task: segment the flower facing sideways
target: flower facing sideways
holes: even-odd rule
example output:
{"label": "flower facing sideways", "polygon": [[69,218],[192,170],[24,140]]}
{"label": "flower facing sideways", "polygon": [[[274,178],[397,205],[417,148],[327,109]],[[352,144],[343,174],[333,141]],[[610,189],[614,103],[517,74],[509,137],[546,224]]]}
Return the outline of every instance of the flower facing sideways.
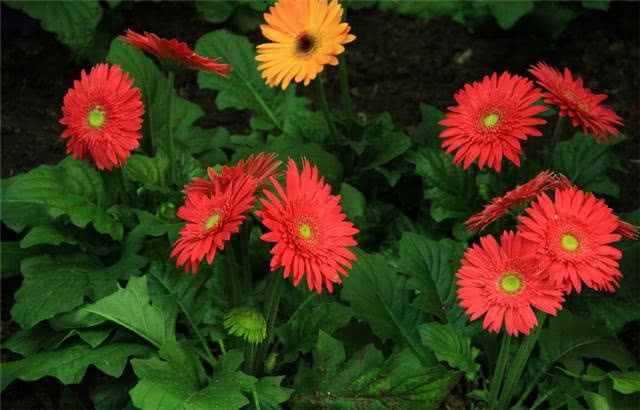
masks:
{"label": "flower facing sideways", "polygon": [[540,62],[528,70],[537,78],[538,84],[545,88],[544,99],[546,103],[559,106],[559,116],[569,116],[574,127],[582,127],[585,134],[592,133],[598,142],[602,138],[605,142],[609,142],[608,135],[617,136],[621,133],[616,127],[623,125],[622,119],[610,108],[600,103],[608,97],[606,94],[594,94],[587,88],[583,86],[583,82],[581,78],[574,79],[569,69],[565,67],[563,75],[557,69]]}
{"label": "flower facing sideways", "polygon": [[544,119],[534,117],[548,108],[532,104],[543,97],[541,93],[527,78],[505,72],[499,76],[495,73],[491,76],[485,76],[482,81],[467,85],[454,96],[458,105],[449,107],[445,119],[438,123],[447,128],[439,135],[443,139],[442,146],[448,154],[456,151],[453,160],[454,164],[463,163],[465,170],[477,159],[480,170],[486,165],[500,172],[504,156],[519,167],[520,163],[519,155],[523,152],[519,141],[524,141],[530,136],[542,136],[541,132],[533,127],[547,123]]}
{"label": "flower facing sideways", "polygon": [[465,308],[471,320],[475,320],[484,314],[483,327],[491,332],[498,332],[504,323],[508,335],[516,336],[521,333],[527,335],[538,322],[532,307],[555,316],[564,300],[561,288],[540,275],[538,260],[534,255],[535,247],[519,235],[512,232],[503,232],[500,244],[490,235],[480,238],[480,245],[475,244],[467,250],[462,261],[462,265],[456,274],[459,288],[457,292],[461,307]]}
{"label": "flower facing sideways", "polygon": [[564,190],[556,189],[553,202],[546,194],[540,194],[526,211],[527,215],[519,217],[521,224],[518,228],[524,238],[534,243],[540,259],[540,265],[546,275],[557,285],[562,287],[566,293],[581,291],[583,282],[587,287],[597,290],[614,291],[621,275],[618,262],[622,255],[621,251],[610,245],[621,239],[621,235],[615,232],[619,229],[620,221],[603,201],[574,187]]}
{"label": "flower facing sideways", "polygon": [[336,56],[344,52],[344,44],[354,41],[356,37],[349,33],[350,25],[341,22],[343,10],[336,0],[329,3],[325,0],[279,0],[264,16],[267,24],[261,26],[262,34],[272,42],[258,45],[256,60],[260,62],[258,68],[270,86],[280,85],[284,91],[292,81],[308,85],[323,69],[325,64],[338,65]]}
{"label": "flower facing sideways", "polygon": [[286,190],[273,178],[273,184],[278,196],[268,190],[264,191],[266,198],[262,200],[262,209],[256,213],[270,231],[264,234],[260,239],[275,243],[272,249],[271,270],[284,267],[284,278],[293,275],[293,282],[296,287],[305,275],[308,288],[321,293],[324,286],[332,293],[334,283],[342,283],[340,275],[347,276],[346,268],[351,268],[350,260],[355,260],[355,255],[346,248],[357,244],[353,237],[358,231],[351,223],[346,221],[339,204],[340,196],[331,196],[331,189],[318,174],[317,166],[311,167],[308,161],[304,160],[301,174],[294,160],[289,160],[286,178]]}
{"label": "flower facing sideways", "polygon": [[82,71],[80,80],[74,81],[74,87],[65,94],[62,110],[63,116],[59,122],[67,127],[62,134],[62,138],[67,140],[67,152],[80,159],[91,157],[99,169],[109,169],[122,165],[130,155],[139,145],[139,139],[143,137],[140,132],[144,110],[140,90],[132,86],[133,82],[117,65],[99,64],[92,68],[88,75]]}

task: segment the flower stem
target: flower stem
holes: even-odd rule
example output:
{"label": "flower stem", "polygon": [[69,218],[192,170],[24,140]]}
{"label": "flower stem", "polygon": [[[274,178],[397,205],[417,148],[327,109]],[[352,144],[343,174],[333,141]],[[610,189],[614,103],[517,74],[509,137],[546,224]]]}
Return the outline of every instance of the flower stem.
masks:
{"label": "flower stem", "polygon": [[264,363],[265,358],[268,346],[273,342],[274,336],[274,328],[282,292],[284,288],[282,283],[284,280],[281,276],[279,271],[275,271],[269,280],[271,281],[267,291],[267,296],[265,301],[264,310],[267,326],[266,339],[259,345],[256,364]]}
{"label": "flower stem", "polygon": [[318,75],[314,82],[316,93],[317,100],[320,105],[327,124],[332,141],[336,142],[337,138],[337,132],[334,124],[332,120],[322,80],[322,76]]}
{"label": "flower stem", "polygon": [[565,126],[566,121],[564,117],[558,116],[558,118],[551,141],[549,145],[549,150],[547,154],[547,157],[545,161],[545,169],[550,169],[553,162],[553,155],[557,144],[559,140],[564,129],[564,124]]}
{"label": "flower stem", "polygon": [[168,171],[169,175],[169,184],[172,185],[176,182],[175,173],[175,162],[176,164],[174,141],[173,134],[172,111],[174,87],[174,73],[170,70],[168,73],[168,90],[167,113],[168,117],[167,128],[167,151],[169,159],[169,167]]}
{"label": "flower stem", "polygon": [[513,364],[510,368],[498,402],[494,409],[498,410],[506,409],[511,401],[512,396],[516,386],[526,366],[527,361],[534,347],[541,332],[546,316],[545,312],[539,312],[537,316],[538,321],[538,325],[534,331],[524,339],[514,359]]}
{"label": "flower stem", "polygon": [[258,395],[255,385],[254,385],[251,390],[254,401],[255,409],[257,410],[261,410],[261,407],[260,407]]}
{"label": "flower stem", "polygon": [[353,118],[353,114],[350,95],[350,90],[348,78],[347,63],[344,53],[339,56],[339,67],[340,85],[341,95],[344,112],[350,122]]}
{"label": "flower stem", "polygon": [[497,400],[509,355],[512,338],[509,334],[503,334],[502,341],[495,369],[491,382],[490,387],[489,408],[494,408]]}

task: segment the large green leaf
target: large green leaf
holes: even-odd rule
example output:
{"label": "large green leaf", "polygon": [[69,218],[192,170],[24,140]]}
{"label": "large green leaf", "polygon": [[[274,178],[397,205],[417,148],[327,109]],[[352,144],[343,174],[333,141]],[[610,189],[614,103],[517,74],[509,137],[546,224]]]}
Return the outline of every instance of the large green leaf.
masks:
{"label": "large green leaf", "polygon": [[138,155],[134,154],[129,157],[125,168],[128,176],[134,181],[138,182],[144,187],[150,190],[164,192],[168,192],[167,183],[167,176],[169,164],[169,158],[162,156],[149,157],[142,155]]}
{"label": "large green leaf", "polygon": [[450,324],[445,325],[435,322],[431,322],[419,326],[418,330],[423,343],[434,352],[437,359],[441,361],[445,361],[452,367],[464,372],[469,380],[474,380],[477,372],[481,367],[475,360],[480,352],[479,349],[471,347],[471,339],[467,336],[463,335]]}
{"label": "large green leaf", "polygon": [[59,245],[63,243],[74,245],[78,243],[77,239],[63,228],[52,224],[47,225],[41,225],[33,227],[23,238],[20,242],[20,248],[26,248],[33,247],[33,246],[46,244],[47,245]]}
{"label": "large green leaf", "polygon": [[129,393],[135,406],[144,410],[171,410],[186,409],[226,410],[239,408],[249,403],[241,391],[242,387],[238,382],[234,372],[214,372],[213,380],[207,380],[202,367],[194,351],[175,343],[169,343],[160,349],[160,358],[140,359],[131,360],[135,374],[140,380]]}
{"label": "large green leaf", "polygon": [[342,292],[342,298],[348,301],[358,317],[367,321],[373,331],[381,340],[392,339],[400,345],[410,347],[419,358],[425,363],[433,363],[435,359],[430,352],[426,351],[420,342],[417,327],[424,319],[424,313],[412,306],[412,292],[408,284],[408,279],[400,274],[388,264],[386,258],[379,254],[369,254],[356,249],[357,260],[353,264],[353,268],[348,277],[344,281]]}
{"label": "large green leaf", "polygon": [[534,2],[530,0],[523,0],[510,2],[504,1],[494,1],[489,1],[489,7],[492,13],[495,17],[500,27],[505,30],[510,28],[516,24],[518,20],[528,13],[532,11],[534,7]]}
{"label": "large green leaf", "polygon": [[72,384],[79,383],[82,379],[88,366],[93,365],[106,374],[113,377],[119,377],[123,371],[129,356],[145,356],[151,352],[149,348],[145,346],[131,343],[113,343],[94,349],[86,345],[78,345],[57,351],[43,352],[15,362],[3,363],[2,368],[2,390],[16,379],[31,381],[47,376],[57,377],[63,384]]}
{"label": "large green leaf", "polygon": [[459,374],[445,369],[441,366],[424,367],[409,350],[403,350],[385,360],[381,352],[371,345],[354,354],[349,361],[345,362],[346,355],[342,343],[320,331],[317,345],[313,353],[313,368],[303,365],[293,381],[297,391],[291,402],[293,408],[396,409],[437,409],[441,400],[446,396],[459,379]]}
{"label": "large green leaf", "polygon": [[295,390],[280,386],[285,376],[266,376],[257,380],[255,387],[260,405],[260,409],[275,410],[282,408],[281,404],[287,401]]}
{"label": "large green leaf", "polygon": [[225,30],[216,30],[203,36],[197,41],[195,49],[198,54],[213,58],[221,57],[234,68],[228,79],[202,70],[198,75],[198,83],[201,88],[217,90],[216,104],[219,109],[233,108],[238,109],[250,109],[256,116],[252,121],[253,128],[268,129],[275,127],[283,129],[284,120],[301,109],[308,103],[307,99],[295,97],[295,86],[291,85],[285,91],[268,87],[257,69],[258,64],[255,59],[256,53],[254,47],[246,37],[233,34]]}
{"label": "large green leaf", "polygon": [[624,394],[631,394],[640,392],[640,372],[636,371],[622,372],[614,371],[609,374],[609,376],[613,381],[613,387],[615,390]]}
{"label": "large green leaf", "polygon": [[609,169],[622,170],[621,165],[610,144],[602,143],[597,143],[593,136],[580,133],[575,133],[573,137],[569,140],[558,143],[553,153],[553,170],[563,174],[582,190],[610,195],[617,198],[619,192],[619,187],[607,174]]}
{"label": "large green leaf", "polygon": [[414,142],[433,148],[437,149],[440,144],[439,134],[443,131],[444,127],[438,124],[440,121],[444,119],[444,113],[437,108],[427,104],[420,103],[421,121],[412,135]]}
{"label": "large green leaf", "polygon": [[12,0],[3,2],[13,8],[21,10],[33,18],[40,20],[43,29],[55,33],[60,41],[67,45],[77,53],[82,54],[86,52],[89,45],[94,36],[96,28],[102,17],[102,8],[97,0],[73,1],[22,1]]}
{"label": "large green leaf", "polygon": [[175,324],[177,311],[175,303],[171,300],[161,303],[159,299],[154,305],[150,304],[146,277],[134,277],[130,279],[125,289],[121,288],[116,292],[84,308],[88,312],[101,316],[134,332],[157,347],[175,340]]}
{"label": "large green leaf", "polygon": [[477,211],[478,205],[481,201],[478,196],[474,173],[469,170],[463,170],[461,166],[456,166],[451,163],[452,158],[445,154],[442,150],[425,147],[415,157],[416,173],[423,178],[424,186],[424,197],[431,200],[431,215],[437,223],[449,218],[465,217]]}
{"label": "large green leaf", "polygon": [[20,266],[22,261],[30,256],[36,255],[39,253],[37,249],[24,249],[20,246],[20,242],[0,242],[0,278],[4,279],[20,275]]}
{"label": "large green leaf", "polygon": [[[106,234],[117,240],[122,239],[123,229],[122,224],[115,220],[107,211],[109,206],[107,190],[100,174],[90,163],[78,160],[71,157],[67,157],[55,166],[44,165],[18,177],[11,183],[3,194],[3,212],[7,207],[16,211],[9,214],[3,214],[3,219],[10,224],[20,224],[21,218],[18,211],[24,206],[29,207],[39,205],[45,208],[51,216],[56,217],[67,215],[73,224],[84,229],[90,221],[98,232]],[[25,220],[23,224],[29,224],[30,220]]]}

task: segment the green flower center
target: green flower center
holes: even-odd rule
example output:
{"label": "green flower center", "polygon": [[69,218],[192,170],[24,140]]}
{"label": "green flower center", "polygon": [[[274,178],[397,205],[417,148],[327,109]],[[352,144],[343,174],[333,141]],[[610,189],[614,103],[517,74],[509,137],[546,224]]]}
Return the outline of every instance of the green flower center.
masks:
{"label": "green flower center", "polygon": [[500,279],[499,284],[500,288],[506,293],[510,294],[514,294],[521,290],[522,286],[522,281],[518,275],[513,273],[508,272]]}
{"label": "green flower center", "polygon": [[100,107],[96,107],[89,111],[87,121],[90,127],[97,129],[103,126],[106,120],[106,117],[104,112]]}
{"label": "green flower center", "polygon": [[498,114],[494,113],[488,115],[483,118],[483,124],[487,127],[492,127],[496,126],[500,118]]}
{"label": "green flower center", "polygon": [[220,219],[220,215],[218,214],[214,214],[206,221],[205,226],[206,229],[210,229],[216,226]]}
{"label": "green flower center", "polygon": [[310,225],[306,223],[303,223],[298,227],[298,231],[302,238],[307,239],[307,240],[312,238],[313,237],[313,233],[312,229]]}
{"label": "green flower center", "polygon": [[561,247],[566,251],[572,252],[576,251],[579,247],[579,243],[578,239],[574,236],[570,234],[566,234],[561,237]]}

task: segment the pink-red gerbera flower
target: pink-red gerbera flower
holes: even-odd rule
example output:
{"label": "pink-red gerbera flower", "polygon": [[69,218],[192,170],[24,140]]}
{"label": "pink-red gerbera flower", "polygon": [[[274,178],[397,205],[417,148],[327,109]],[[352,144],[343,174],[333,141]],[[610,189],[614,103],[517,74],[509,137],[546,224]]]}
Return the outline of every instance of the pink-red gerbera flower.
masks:
{"label": "pink-red gerbera flower", "polygon": [[217,250],[224,250],[225,242],[230,239],[232,234],[238,232],[240,226],[246,217],[246,212],[254,206],[256,182],[251,176],[244,175],[228,183],[226,187],[220,187],[218,180],[214,181],[214,195],[201,192],[188,192],[184,205],[179,208],[176,215],[187,222],[180,232],[180,237],[174,245],[171,256],[177,258],[177,267],[184,266],[186,271],[196,273],[200,262],[206,257],[209,264],[213,263]]}
{"label": "pink-red gerbera flower", "polygon": [[301,175],[295,162],[289,159],[286,177],[286,190],[272,177],[272,182],[279,198],[272,192],[265,190],[266,199],[262,199],[262,209],[256,213],[270,231],[264,234],[261,239],[275,244],[271,251],[272,256],[271,265],[272,271],[284,266],[284,278],[292,274],[295,287],[306,276],[308,288],[321,293],[324,286],[332,293],[334,283],[342,283],[340,275],[347,276],[345,268],[351,268],[350,260],[355,260],[355,255],[346,248],[357,244],[353,237],[358,231],[350,222],[346,222],[339,203],[341,197],[331,195],[331,187],[319,178],[317,166],[311,167],[308,161],[304,160]]}
{"label": "pink-red gerbera flower", "polygon": [[527,215],[519,217],[521,224],[518,228],[524,238],[534,243],[540,260],[540,265],[546,275],[557,285],[563,287],[566,293],[570,293],[573,289],[579,293],[583,283],[591,289],[613,291],[621,275],[618,262],[622,255],[621,251],[610,245],[622,238],[616,231],[619,227],[619,220],[606,205],[603,201],[574,187],[565,190],[555,189],[554,202],[544,193],[540,194],[526,211]]}
{"label": "pink-red gerbera flower", "polygon": [[634,239],[634,240],[638,239],[639,234],[638,227],[632,224],[619,219],[618,222],[618,227],[615,232],[620,235],[629,239]]}
{"label": "pink-red gerbera flower", "polygon": [[194,178],[191,183],[185,186],[185,193],[193,192],[214,193],[217,186],[226,187],[230,181],[234,180],[243,175],[248,175],[252,177],[256,180],[256,190],[261,190],[270,185],[270,178],[279,176],[281,173],[278,169],[282,162],[277,159],[277,154],[270,153],[270,154],[259,153],[255,157],[252,153],[246,160],[239,160],[235,166],[223,166],[220,174],[210,166],[207,170],[208,178]]}
{"label": "pink-red gerbera flower", "polygon": [[480,231],[485,229],[495,221],[514,208],[526,201],[533,199],[540,193],[556,188],[567,188],[571,185],[566,185],[566,178],[560,178],[550,171],[543,171],[524,184],[519,186],[500,197],[493,198],[490,203],[486,205],[482,211],[472,216],[465,222],[468,231]]}
{"label": "pink-red gerbera flower", "polygon": [[537,79],[538,84],[545,88],[544,97],[545,102],[559,107],[559,116],[569,116],[574,127],[582,127],[585,134],[590,133],[599,141],[601,137],[605,142],[609,141],[608,134],[615,136],[621,134],[616,126],[623,126],[622,120],[612,109],[600,103],[608,97],[606,94],[593,94],[590,89],[583,86],[583,82],[581,78],[574,79],[569,69],[564,68],[564,75],[557,69],[541,62],[528,69]]}
{"label": "pink-red gerbera flower", "polygon": [[145,31],[143,35],[137,33],[127,28],[124,35],[117,37],[122,41],[138,48],[145,52],[164,59],[172,60],[189,69],[208,71],[222,76],[227,77],[233,68],[227,64],[220,63],[218,59],[213,59],[201,56],[196,53],[185,43],[176,39],[167,39],[161,38],[154,34]]}
{"label": "pink-red gerbera flower", "polygon": [[497,73],[486,77],[479,83],[467,84],[454,96],[458,105],[449,107],[445,119],[439,123],[447,128],[439,136],[444,139],[442,146],[448,154],[456,150],[453,161],[454,165],[462,162],[466,170],[474,160],[478,159],[478,165],[481,169],[486,165],[500,172],[503,155],[519,167],[520,163],[519,156],[522,152],[520,141],[525,140],[530,136],[540,136],[541,132],[533,127],[547,122],[543,119],[534,116],[548,109],[541,105],[532,105],[543,96],[538,88],[534,88],[533,82],[520,76],[505,72],[498,77]]}
{"label": "pink-red gerbera flower", "polygon": [[140,132],[144,110],[140,89],[132,86],[133,82],[117,65],[99,64],[92,68],[88,76],[83,69],[80,81],[74,80],[74,86],[65,95],[62,109],[63,117],[59,122],[67,127],[63,132],[61,137],[67,140],[67,152],[80,159],[91,157],[99,169],[109,169],[122,165],[133,150],[139,146],[139,139],[143,137]]}
{"label": "pink-red gerbera flower", "polygon": [[540,275],[540,271],[532,244],[526,241],[518,234],[511,232],[503,232],[500,245],[491,235],[480,238],[480,246],[476,243],[466,251],[461,267],[456,274],[458,287],[457,295],[471,320],[475,320],[484,314],[483,327],[491,332],[498,332],[504,323],[508,335],[516,336],[520,333],[527,335],[538,322],[532,307],[553,315],[560,309],[563,298],[562,289]]}

